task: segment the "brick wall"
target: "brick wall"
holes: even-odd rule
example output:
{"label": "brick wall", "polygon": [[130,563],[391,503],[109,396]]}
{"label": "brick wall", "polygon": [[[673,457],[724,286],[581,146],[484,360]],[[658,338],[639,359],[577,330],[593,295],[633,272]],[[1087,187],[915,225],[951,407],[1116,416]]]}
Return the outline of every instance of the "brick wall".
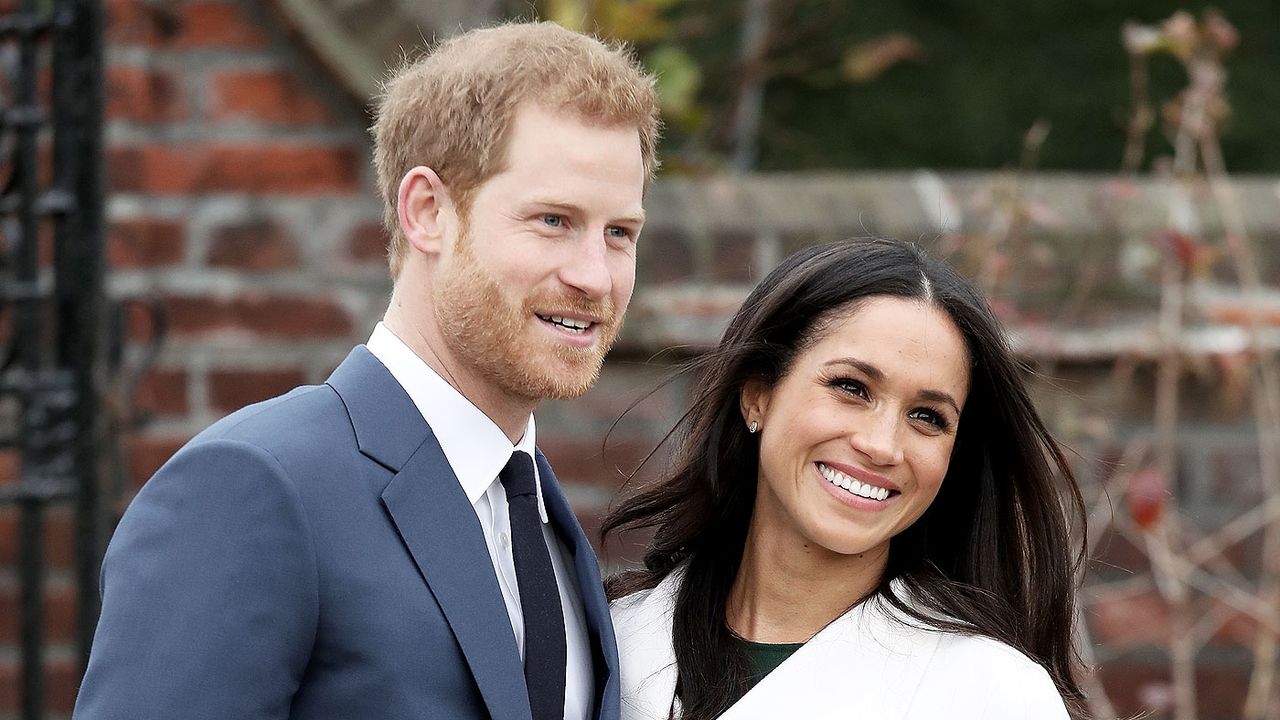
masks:
{"label": "brick wall", "polygon": [[[303,383],[320,382],[382,314],[389,289],[362,108],[341,94],[274,14],[249,0],[110,0],[107,4],[107,139],[109,289],[114,297],[151,298],[166,309],[170,329],[156,365],[141,382],[133,399],[151,420],[123,443],[123,480],[115,510],[189,437],[229,411]],[[985,174],[936,175],[896,174],[661,181],[647,200],[652,220],[642,242],[638,292],[624,337],[596,388],[578,401],[546,403],[539,411],[539,434],[589,532],[594,532],[626,469],[634,468],[669,428],[687,396],[687,379],[678,378],[650,395],[604,436],[619,413],[669,375],[680,353],[654,354],[666,346],[710,344],[748,286],[788,252],[806,244],[857,234],[882,233],[932,242],[953,223],[929,200],[940,186],[966,212],[966,199],[996,179]],[[1040,385],[1041,406],[1060,429],[1102,423],[1106,433],[1080,436],[1085,478],[1098,474],[1126,437],[1150,431],[1150,384],[1116,377],[1109,361],[1130,352],[1140,368],[1151,347],[1141,308],[1150,307],[1150,289],[1117,271],[1106,326],[1043,329],[1032,314],[1018,335],[1025,353],[1048,363],[1067,390]],[[1237,403],[1189,420],[1181,491],[1207,523],[1257,499],[1256,444],[1245,407]],[[1163,674],[1158,647],[1169,628],[1149,587],[1130,591],[1107,589],[1091,609],[1107,680],[1128,713],[1150,703]],[[73,649],[72,529],[68,512],[54,509],[48,518],[50,704],[54,717],[66,717],[73,701],[79,663]],[[1067,264],[1075,261],[1081,243],[1093,243],[1112,267],[1122,267],[1123,243],[1110,245],[1089,200],[1105,180],[1062,176],[1038,178],[1031,190],[1056,207],[1063,218],[1053,250]],[[17,705],[16,515],[0,510],[0,720],[15,717]],[[1204,720],[1230,717],[1240,695],[1241,639],[1249,637],[1248,623],[1228,617],[1202,671],[1214,679]],[[1268,238],[1280,234],[1274,179],[1256,178],[1244,184],[1251,230]],[[1102,573],[1141,570],[1143,560],[1122,538],[1104,544]],[[144,312],[129,314],[127,363],[138,362],[151,331]],[[635,543],[604,549],[610,567],[636,557]],[[1264,275],[1274,283],[1280,274],[1274,251],[1264,257]],[[0,455],[0,474],[12,476],[14,459]],[[1241,559],[1256,557],[1255,549],[1242,547]],[[1034,296],[1051,308],[1055,295]]]}

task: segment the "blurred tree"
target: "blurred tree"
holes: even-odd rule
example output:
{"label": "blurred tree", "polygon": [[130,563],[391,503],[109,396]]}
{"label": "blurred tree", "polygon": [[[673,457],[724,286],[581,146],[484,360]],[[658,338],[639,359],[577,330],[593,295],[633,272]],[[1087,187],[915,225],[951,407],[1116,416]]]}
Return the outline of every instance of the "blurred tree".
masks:
{"label": "blurred tree", "polygon": [[[752,77],[744,51],[744,30],[753,4],[768,6],[760,91],[762,99],[754,167],[764,170],[831,168],[998,168],[1017,157],[1024,130],[1042,117],[1053,122],[1053,136],[1039,155],[1040,168],[1111,171],[1125,144],[1129,94],[1125,80],[1128,58],[1116,39],[1127,20],[1155,21],[1168,15],[1171,6],[1163,0],[1079,0],[1069,3],[1046,0],[769,0],[542,0],[538,7],[544,17],[637,43],[650,67],[659,73],[668,124],[664,158],[669,168],[711,169],[727,162],[736,146],[745,79]],[[1280,86],[1272,79],[1280,69],[1280,3],[1245,0],[1220,0],[1212,4],[1234,20],[1241,36],[1233,69],[1232,114],[1221,123],[1222,143],[1227,163],[1241,172],[1280,171],[1280,120],[1269,108],[1280,103]],[[1183,72],[1175,56],[1151,57],[1151,96],[1164,97],[1180,87]],[[1161,149],[1161,137],[1147,136],[1144,156]],[[1208,2],[1180,3],[1181,7],[1198,15]]]}

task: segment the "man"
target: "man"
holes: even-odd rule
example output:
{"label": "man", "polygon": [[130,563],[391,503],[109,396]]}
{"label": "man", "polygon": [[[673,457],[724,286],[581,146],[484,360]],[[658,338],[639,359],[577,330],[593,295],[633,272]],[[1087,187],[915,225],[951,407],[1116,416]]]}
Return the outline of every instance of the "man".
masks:
{"label": "man", "polygon": [[103,611],[74,717],[83,719],[378,718],[613,719],[619,717],[617,656],[595,557],[536,442],[532,409],[543,398],[576,398],[594,382],[631,296],[644,189],[654,169],[657,116],[652,82],[625,53],[550,24],[517,24],[466,33],[400,70],[387,83],[373,130],[378,183],[385,202],[394,290],[384,319],[322,386],[304,387],[228,416],[192,440],[146,484],[122,519],[103,565]]}

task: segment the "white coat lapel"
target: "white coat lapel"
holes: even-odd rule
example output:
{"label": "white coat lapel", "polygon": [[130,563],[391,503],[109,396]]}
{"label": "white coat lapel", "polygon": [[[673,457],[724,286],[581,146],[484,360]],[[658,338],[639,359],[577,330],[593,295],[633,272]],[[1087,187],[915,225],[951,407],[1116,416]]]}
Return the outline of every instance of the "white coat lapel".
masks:
{"label": "white coat lapel", "polygon": [[[721,717],[725,720],[752,720],[783,717],[904,720],[942,638],[939,634],[916,626],[878,598],[871,599],[831,623],[759,683]],[[677,678],[672,638],[673,608],[682,573],[675,570],[656,588],[615,601],[611,607],[618,636],[622,686],[622,717],[628,720],[669,720]],[[895,587],[900,597],[905,590]]]}
{"label": "white coat lapel", "polygon": [[938,634],[903,624],[883,601],[874,598],[853,609],[826,627],[750,691],[723,716],[724,720],[785,717],[823,718],[873,718],[877,720],[899,720],[905,717],[939,642]]}
{"label": "white coat lapel", "polygon": [[682,572],[678,570],[671,573],[653,590],[639,593],[617,600],[611,606],[620,659],[621,699],[622,717],[628,720],[669,720],[677,678],[672,636],[673,608]]}

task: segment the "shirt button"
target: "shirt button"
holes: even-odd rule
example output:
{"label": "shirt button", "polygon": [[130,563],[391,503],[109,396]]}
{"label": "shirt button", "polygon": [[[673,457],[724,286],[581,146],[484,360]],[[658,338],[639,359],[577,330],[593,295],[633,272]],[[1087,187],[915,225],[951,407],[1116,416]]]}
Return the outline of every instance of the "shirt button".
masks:
{"label": "shirt button", "polygon": [[509,548],[511,543],[509,535],[505,532],[500,534],[500,542],[503,548]]}

